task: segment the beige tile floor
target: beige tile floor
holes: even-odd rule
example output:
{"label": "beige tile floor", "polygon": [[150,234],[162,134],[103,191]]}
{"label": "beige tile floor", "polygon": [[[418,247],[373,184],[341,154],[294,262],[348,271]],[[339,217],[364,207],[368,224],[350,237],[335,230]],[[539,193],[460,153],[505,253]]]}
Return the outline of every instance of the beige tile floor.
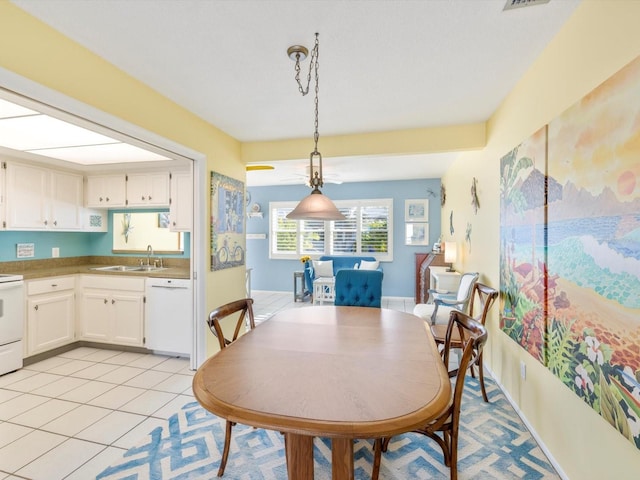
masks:
{"label": "beige tile floor", "polygon": [[[193,372],[189,368],[189,359],[84,347],[80,347],[25,367],[15,372],[0,376],[0,480],[18,479],[41,480],[85,480],[93,478],[127,450],[137,444],[151,431],[187,403],[193,401],[191,386]],[[310,302],[293,302],[293,293],[253,291],[256,321],[264,321],[280,309],[310,307]],[[414,305],[412,299],[383,299],[383,307],[410,312]]]}

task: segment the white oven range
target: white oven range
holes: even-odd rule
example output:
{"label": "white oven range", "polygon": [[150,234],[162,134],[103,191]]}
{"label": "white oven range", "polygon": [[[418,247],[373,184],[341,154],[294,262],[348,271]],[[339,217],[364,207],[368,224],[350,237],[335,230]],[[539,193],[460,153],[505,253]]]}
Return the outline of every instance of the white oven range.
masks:
{"label": "white oven range", "polygon": [[24,293],[24,284],[22,275],[0,274],[0,375],[20,369],[23,365],[23,346],[22,342],[24,327],[24,306],[25,302]]}

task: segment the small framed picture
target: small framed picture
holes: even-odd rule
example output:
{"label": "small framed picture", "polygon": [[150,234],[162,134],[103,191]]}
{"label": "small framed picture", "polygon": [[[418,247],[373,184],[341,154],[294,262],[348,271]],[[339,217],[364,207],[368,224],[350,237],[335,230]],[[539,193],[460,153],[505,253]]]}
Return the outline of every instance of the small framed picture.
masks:
{"label": "small framed picture", "polygon": [[429,224],[425,222],[417,222],[413,223],[405,223],[405,245],[414,246],[424,246],[429,244]]}
{"label": "small framed picture", "polygon": [[406,199],[405,202],[405,222],[428,222],[428,213],[429,203],[428,199]]}

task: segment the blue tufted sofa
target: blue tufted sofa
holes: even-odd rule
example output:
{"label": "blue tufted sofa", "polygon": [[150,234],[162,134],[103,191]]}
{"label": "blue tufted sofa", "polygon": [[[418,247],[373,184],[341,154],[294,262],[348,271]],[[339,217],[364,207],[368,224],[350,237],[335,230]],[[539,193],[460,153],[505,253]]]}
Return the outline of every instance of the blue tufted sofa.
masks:
{"label": "blue tufted sofa", "polygon": [[[356,264],[359,265],[362,260],[371,261],[376,261],[375,257],[369,256],[346,256],[324,255],[318,258],[319,261],[324,261],[333,260],[333,274],[335,278],[338,271],[344,269],[353,269]],[[313,263],[310,261],[306,263],[304,272],[306,288],[308,292],[313,292],[313,280],[316,278],[314,274]],[[382,268],[380,265],[377,270],[382,272]]]}
{"label": "blue tufted sofa", "polygon": [[335,283],[335,306],[352,306],[381,308],[381,305],[383,272],[378,270],[352,270],[343,269],[337,272]]}

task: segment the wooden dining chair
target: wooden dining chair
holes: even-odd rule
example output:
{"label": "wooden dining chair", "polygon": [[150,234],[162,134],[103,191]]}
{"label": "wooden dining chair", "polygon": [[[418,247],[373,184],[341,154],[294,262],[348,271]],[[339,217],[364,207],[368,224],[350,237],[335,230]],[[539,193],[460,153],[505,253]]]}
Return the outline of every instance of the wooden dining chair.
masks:
{"label": "wooden dining chair", "polygon": [[[451,480],[457,480],[457,451],[460,411],[465,379],[464,372],[478,362],[488,337],[487,331],[484,325],[471,317],[459,311],[453,310],[450,315],[450,319],[445,336],[444,353],[445,366],[447,365],[452,348],[454,331],[462,339],[463,351],[461,359],[456,369],[449,371],[449,378],[456,377],[455,383],[452,394],[452,399],[449,407],[437,417],[424,426],[413,431],[413,432],[425,435],[436,441],[443,451],[445,465],[449,466]],[[374,460],[372,476],[372,480],[378,480],[381,455],[387,448],[391,438],[385,438],[374,441]]]}
{"label": "wooden dining chair", "polygon": [[[498,296],[498,291],[486,285],[479,283],[475,283],[469,307],[469,315],[482,324],[485,325],[488,313]],[[447,325],[435,324],[430,327],[434,339],[439,346],[444,346],[446,335]],[[483,398],[485,402],[489,402],[485,387],[482,353],[477,362],[479,381]],[[463,345],[457,331],[454,330],[451,342],[454,349],[462,349]],[[475,365],[470,368],[472,376],[474,376]],[[444,349],[442,349],[442,353],[444,356]]]}
{"label": "wooden dining chair", "polygon": [[[247,328],[251,329],[255,328],[255,323],[252,305],[254,300],[251,298],[244,298],[223,305],[210,312],[208,319],[208,325],[213,334],[218,340],[221,350],[232,344],[238,337],[242,328]],[[221,461],[217,475],[219,477],[223,476],[227,461],[229,452],[232,429],[236,422],[226,421],[224,446]],[[226,338],[221,325],[221,320],[234,314],[238,314],[233,335],[230,339]]]}

